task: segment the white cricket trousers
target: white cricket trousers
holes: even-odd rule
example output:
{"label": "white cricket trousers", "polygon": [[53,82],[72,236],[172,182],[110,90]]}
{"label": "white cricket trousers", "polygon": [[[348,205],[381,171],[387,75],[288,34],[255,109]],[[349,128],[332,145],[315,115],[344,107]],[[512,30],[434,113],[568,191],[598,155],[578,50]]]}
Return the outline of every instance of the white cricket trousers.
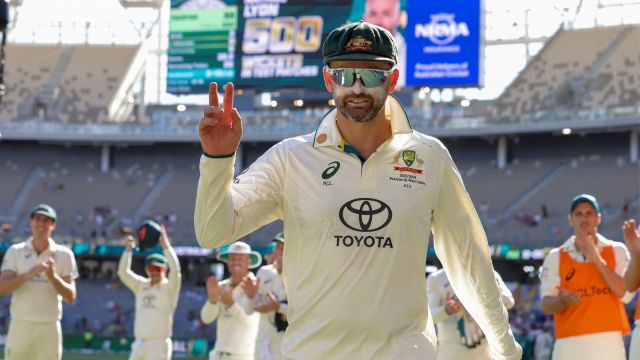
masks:
{"label": "white cricket trousers", "polygon": [[59,321],[51,322],[32,322],[13,319],[10,322],[5,350],[5,360],[60,360],[62,355],[62,335],[61,326]]}
{"label": "white cricket trousers", "polygon": [[233,354],[225,351],[217,350],[214,348],[209,354],[209,360],[254,360],[254,353],[242,354],[236,354],[238,353]]}
{"label": "white cricket trousers", "polygon": [[626,360],[625,348],[621,332],[617,331],[615,332],[607,332],[584,335],[560,339],[555,342],[552,356],[552,360]]}
{"label": "white cricket trousers", "polygon": [[132,351],[129,360],[170,360],[172,353],[172,342],[170,338],[165,339],[160,339],[144,340],[136,339],[132,344]]}

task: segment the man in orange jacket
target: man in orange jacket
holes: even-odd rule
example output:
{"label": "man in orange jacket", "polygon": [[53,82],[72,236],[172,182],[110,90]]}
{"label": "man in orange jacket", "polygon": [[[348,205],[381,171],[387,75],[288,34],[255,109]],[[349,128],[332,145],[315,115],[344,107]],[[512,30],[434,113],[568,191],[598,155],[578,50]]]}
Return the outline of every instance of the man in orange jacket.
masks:
{"label": "man in orange jacket", "polygon": [[554,315],[556,341],[553,352],[553,360],[571,359],[590,360],[602,359],[617,360],[626,360],[623,336],[629,332],[630,328],[623,304],[623,298],[627,303],[631,294],[625,295],[623,276],[629,262],[629,254],[624,244],[606,239],[596,231],[601,221],[601,213],[597,199],[591,195],[581,194],[572,199],[568,221],[574,230],[574,235],[559,247],[552,250],[545,259],[541,273],[541,308],[545,313]]}

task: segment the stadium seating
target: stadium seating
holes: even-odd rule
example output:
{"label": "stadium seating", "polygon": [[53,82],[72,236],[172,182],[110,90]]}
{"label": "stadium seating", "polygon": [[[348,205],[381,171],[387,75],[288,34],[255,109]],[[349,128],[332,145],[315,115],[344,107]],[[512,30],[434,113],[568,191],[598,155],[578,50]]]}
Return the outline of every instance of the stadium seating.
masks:
{"label": "stadium seating", "polygon": [[614,107],[626,107],[637,108],[640,104],[640,91],[637,86],[640,82],[640,40],[640,27],[631,27],[626,29],[627,33],[620,44],[615,50],[597,70],[586,82],[584,99],[579,103],[582,109],[591,109],[599,107],[609,108]]}
{"label": "stadium seating", "polygon": [[2,182],[2,191],[0,191],[0,213],[8,211],[13,201],[15,196],[25,181],[32,167],[23,165],[7,159],[3,164],[0,164],[0,170]]}
{"label": "stadium seating", "polygon": [[[605,235],[621,240],[620,226],[627,217],[640,217],[640,207],[630,206],[625,215],[622,207],[626,203],[630,203],[640,195],[640,167],[636,164],[630,164],[621,156],[586,156],[562,160],[565,166],[553,176],[547,184],[519,207],[514,209],[513,213],[502,226],[498,226],[489,230],[495,242],[508,243],[517,247],[531,247],[556,246],[571,234],[571,229],[567,223],[568,205],[572,196],[582,193],[590,193],[600,199],[603,215],[603,221],[599,229]],[[541,209],[543,205],[547,208],[548,218],[543,218]]]}
{"label": "stadium seating", "polygon": [[91,45],[75,46],[17,44],[9,43],[6,47],[6,74],[7,94],[0,109],[0,122],[34,119],[53,121],[89,123],[119,120],[125,115],[115,112],[129,102],[127,95],[142,67],[138,54],[141,46],[114,45],[108,46]]}
{"label": "stadium seating", "polygon": [[[622,97],[611,96],[611,89],[620,87],[621,83],[632,81],[626,73],[619,71],[620,67],[637,70],[637,35],[638,27],[623,26],[559,31],[536,56],[505,91],[492,107],[491,115],[501,121],[514,121],[525,115],[533,118],[549,116],[545,113],[552,110],[578,107],[581,102],[583,108],[593,109],[623,105],[629,103],[633,97],[629,95]],[[600,93],[589,97],[583,90],[585,82],[594,83],[593,91]],[[602,102],[605,95],[611,102]],[[621,87],[625,90],[629,85]],[[615,77],[610,71],[616,72]]]}
{"label": "stadium seating", "polygon": [[38,117],[39,109],[34,106],[36,96],[39,90],[44,88],[61,56],[64,49],[58,46],[10,44],[5,47],[6,54],[5,83],[7,87],[6,95],[0,107],[0,122],[15,121],[21,118]]}

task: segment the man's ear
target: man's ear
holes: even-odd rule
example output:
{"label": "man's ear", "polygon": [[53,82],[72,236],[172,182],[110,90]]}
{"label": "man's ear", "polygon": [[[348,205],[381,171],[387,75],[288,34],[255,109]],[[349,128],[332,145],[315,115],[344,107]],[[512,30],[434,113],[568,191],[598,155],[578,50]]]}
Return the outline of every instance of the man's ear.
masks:
{"label": "man's ear", "polygon": [[399,77],[399,71],[398,69],[394,69],[393,73],[390,75],[389,92],[389,93],[393,92],[396,88]]}
{"label": "man's ear", "polygon": [[325,86],[328,92],[331,93],[333,92],[331,77],[327,69],[327,67],[323,67],[323,77]]}

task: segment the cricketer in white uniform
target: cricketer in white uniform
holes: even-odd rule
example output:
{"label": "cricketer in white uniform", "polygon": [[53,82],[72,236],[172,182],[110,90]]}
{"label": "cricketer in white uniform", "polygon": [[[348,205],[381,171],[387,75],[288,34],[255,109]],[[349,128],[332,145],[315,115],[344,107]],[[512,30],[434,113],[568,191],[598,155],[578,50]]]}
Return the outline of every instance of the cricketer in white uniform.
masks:
{"label": "cricketer in white uniform", "polygon": [[[483,334],[476,322],[470,316],[459,301],[454,293],[444,270],[440,269],[430,274],[427,278],[427,291],[430,310],[437,328],[438,344],[437,360],[491,360],[491,352]],[[501,299],[506,309],[512,308],[515,302],[511,292],[506,286],[498,273],[494,271],[496,282],[501,292]]]}
{"label": "cricketer in white uniform", "polygon": [[[640,227],[637,228],[635,220],[629,218],[623,225],[623,231],[624,239],[630,253],[631,257],[629,264],[624,276],[625,288],[628,292],[636,292],[640,287]],[[634,327],[631,340],[631,344],[629,352],[629,360],[640,360],[640,297],[638,298],[634,317]]]}
{"label": "cricketer in white uniform", "polygon": [[[181,272],[178,258],[170,244],[165,228],[161,225],[160,232],[160,244],[163,249],[163,254],[151,254],[145,260],[145,271],[147,278],[137,275],[131,270],[132,252],[135,242],[133,236],[127,236],[125,245],[126,247],[118,265],[118,275],[122,282],[134,293],[135,299],[134,340],[129,360],[166,360],[171,359],[172,351],[172,344],[171,340],[174,314],[179,298],[181,283]],[[166,276],[167,267],[170,272]]]}
{"label": "cricketer in white uniform", "polygon": [[495,280],[486,236],[477,214],[447,149],[437,139],[412,130],[405,112],[399,102],[388,94],[394,90],[399,71],[391,69],[396,63],[396,49],[392,34],[377,26],[360,21],[332,30],[323,45],[325,86],[333,95],[337,108],[325,116],[314,133],[285,140],[271,148],[234,180],[234,154],[242,135],[242,120],[233,105],[233,84],[227,83],[222,108],[218,106],[217,83],[210,84],[210,105],[200,123],[200,138],[203,149],[194,220],[198,242],[202,247],[213,248],[226,244],[278,219],[283,219],[286,242],[283,259],[283,276],[288,298],[287,318],[289,322],[281,350],[286,359],[435,359],[437,345],[433,325],[429,326],[424,268],[430,230],[434,233],[436,251],[450,278],[452,288],[486,335],[495,360],[520,359],[522,350],[513,337]]}
{"label": "cricketer in white uniform", "polygon": [[274,251],[274,263],[260,268],[257,273],[257,283],[258,285],[257,294],[254,298],[254,309],[261,314],[259,328],[256,343],[255,360],[278,360],[283,359],[280,350],[285,331],[288,325],[287,318],[287,299],[282,274],[282,256],[284,248],[284,237],[283,233],[278,233],[273,240],[276,245]]}
{"label": "cricketer in white uniform", "polygon": [[12,245],[5,254],[2,264],[0,279],[0,295],[12,294],[10,313],[11,319],[5,349],[5,360],[41,360],[62,359],[62,334],[60,322],[62,315],[61,299],[70,304],[76,297],[75,280],[78,276],[76,261],[71,250],[54,242],[51,235],[56,226],[57,214],[51,206],[42,203],[32,210],[30,224],[33,236],[25,242]]}
{"label": "cricketer in white uniform", "polygon": [[215,345],[209,356],[209,360],[254,360],[254,351],[260,318],[259,313],[254,311],[252,299],[255,295],[248,296],[245,290],[245,284],[255,282],[255,276],[248,270],[258,267],[262,260],[260,254],[252,250],[248,244],[239,241],[230,245],[223,251],[218,254],[218,260],[225,262],[231,276],[219,283],[214,276],[210,276],[207,281],[207,294],[208,298],[201,311],[201,320],[208,325],[217,319],[216,340]]}

